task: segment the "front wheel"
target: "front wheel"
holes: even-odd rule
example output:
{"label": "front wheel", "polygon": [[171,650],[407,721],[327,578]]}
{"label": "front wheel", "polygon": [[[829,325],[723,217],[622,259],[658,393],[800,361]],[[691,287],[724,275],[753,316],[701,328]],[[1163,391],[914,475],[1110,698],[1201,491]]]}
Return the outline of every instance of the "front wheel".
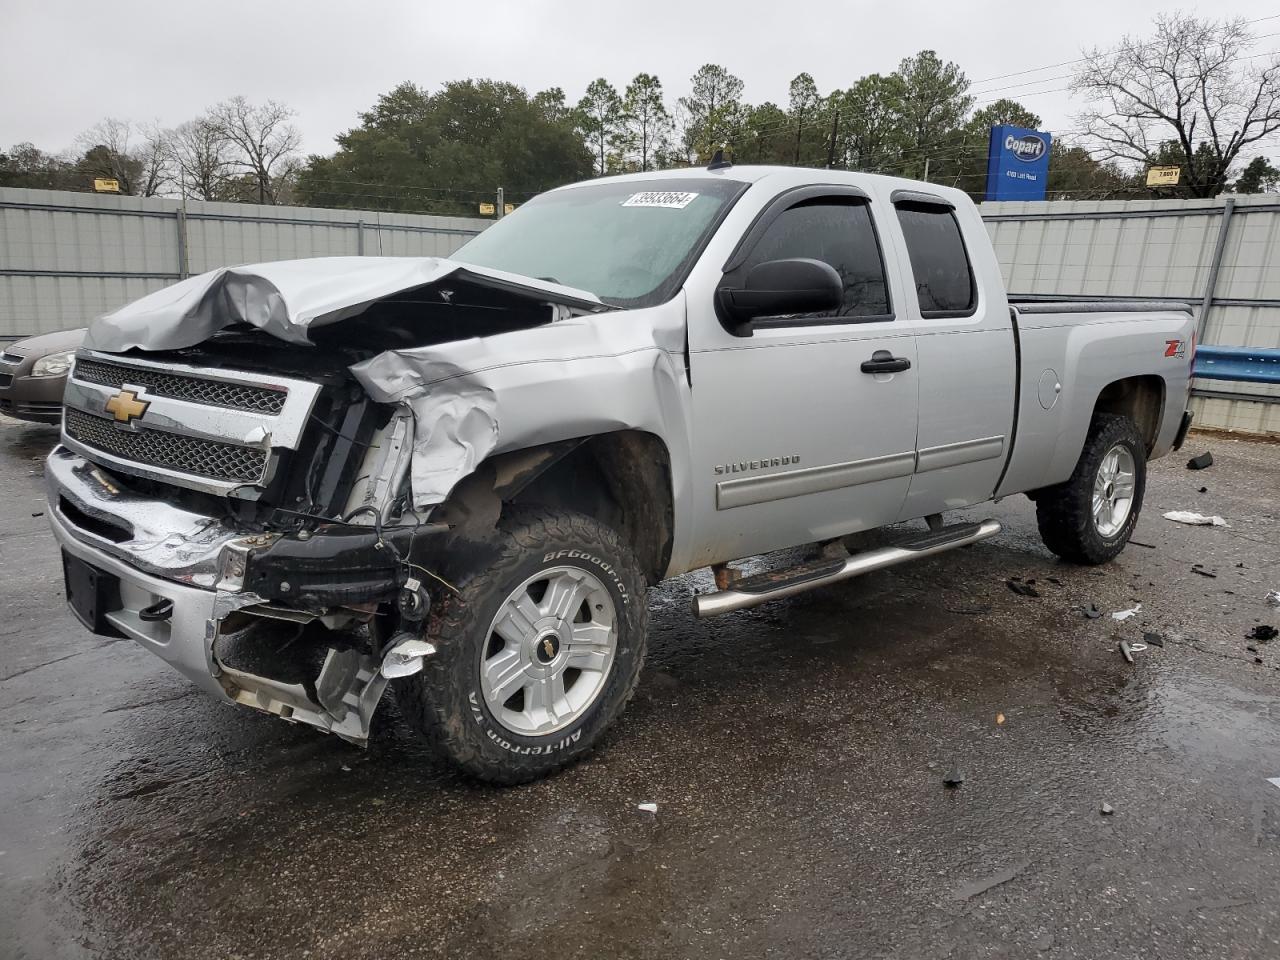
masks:
{"label": "front wheel", "polygon": [[645,651],[647,616],[644,579],[633,553],[610,527],[571,511],[518,509],[500,521],[495,542],[478,551],[471,569],[455,573],[459,594],[443,597],[431,617],[429,635],[438,652],[426,658],[422,672],[395,682],[396,695],[403,714],[445,757],[481,779],[500,784],[522,783],[548,774],[586,754],[625,706],[636,686]]}
{"label": "front wheel", "polygon": [[1092,424],[1075,471],[1066,482],[1039,492],[1036,502],[1038,527],[1044,544],[1063,559],[1080,564],[1095,565],[1108,562],[1122,551],[1136,525],[1145,492],[1146,468],[1145,445],[1133,421],[1122,415],[1098,413]]}

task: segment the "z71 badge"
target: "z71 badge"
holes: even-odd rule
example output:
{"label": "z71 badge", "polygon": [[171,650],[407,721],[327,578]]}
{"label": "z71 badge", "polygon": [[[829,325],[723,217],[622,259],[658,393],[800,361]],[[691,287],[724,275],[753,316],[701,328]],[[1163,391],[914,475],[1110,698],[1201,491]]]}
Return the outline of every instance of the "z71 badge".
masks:
{"label": "z71 badge", "polygon": [[1185,358],[1186,354],[1186,348],[1185,341],[1180,339],[1171,339],[1165,341],[1165,349],[1164,356],[1170,358]]}

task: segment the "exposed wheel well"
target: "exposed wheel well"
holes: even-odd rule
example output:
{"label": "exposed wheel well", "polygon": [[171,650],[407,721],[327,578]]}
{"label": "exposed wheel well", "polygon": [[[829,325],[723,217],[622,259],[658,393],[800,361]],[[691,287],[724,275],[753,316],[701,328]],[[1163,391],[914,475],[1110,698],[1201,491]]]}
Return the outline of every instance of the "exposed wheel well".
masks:
{"label": "exposed wheel well", "polygon": [[1142,375],[1115,381],[1103,389],[1095,405],[1094,413],[1114,413],[1129,417],[1134,421],[1145,444],[1147,454],[1151,452],[1157,439],[1165,400],[1165,383],[1161,377],[1154,375]]}
{"label": "exposed wheel well", "polygon": [[663,579],[670,561],[674,532],[674,510],[669,453],[660,437],[641,431],[627,430],[537,446],[492,457],[456,486],[446,501],[431,515],[451,523],[491,528],[512,504],[567,508],[587,514],[613,527],[635,552],[650,584]]}

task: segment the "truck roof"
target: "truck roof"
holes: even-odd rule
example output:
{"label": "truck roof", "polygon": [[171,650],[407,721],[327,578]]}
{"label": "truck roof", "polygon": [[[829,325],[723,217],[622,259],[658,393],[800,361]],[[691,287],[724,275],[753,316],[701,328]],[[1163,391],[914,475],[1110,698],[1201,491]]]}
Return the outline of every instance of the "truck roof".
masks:
{"label": "truck roof", "polygon": [[559,190],[573,189],[608,182],[651,182],[661,180],[721,179],[751,183],[774,181],[779,188],[809,184],[846,184],[857,186],[870,192],[881,193],[898,189],[933,194],[956,204],[969,199],[963,191],[933,183],[877,174],[830,169],[774,165],[733,165],[711,170],[701,167],[678,168],[608,176],[566,185],[554,189]]}

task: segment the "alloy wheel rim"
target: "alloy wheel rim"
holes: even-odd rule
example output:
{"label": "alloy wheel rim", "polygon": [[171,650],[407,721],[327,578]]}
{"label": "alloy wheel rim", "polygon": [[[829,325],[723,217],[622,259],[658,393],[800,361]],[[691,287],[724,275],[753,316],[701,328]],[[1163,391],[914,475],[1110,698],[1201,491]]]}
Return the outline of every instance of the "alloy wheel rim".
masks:
{"label": "alloy wheel rim", "polygon": [[1103,458],[1096,473],[1092,502],[1092,515],[1095,528],[1103,538],[1112,538],[1123,529],[1132,512],[1136,483],[1136,466],[1133,454],[1125,444],[1115,444]]}
{"label": "alloy wheel rim", "polygon": [[480,656],[479,671],[482,694],[491,714],[507,731],[526,736],[541,736],[559,731],[577,721],[593,704],[604,689],[616,653],[619,621],[611,594],[595,575],[578,567],[560,566],[540,571],[523,582],[501,604],[490,625]]}

